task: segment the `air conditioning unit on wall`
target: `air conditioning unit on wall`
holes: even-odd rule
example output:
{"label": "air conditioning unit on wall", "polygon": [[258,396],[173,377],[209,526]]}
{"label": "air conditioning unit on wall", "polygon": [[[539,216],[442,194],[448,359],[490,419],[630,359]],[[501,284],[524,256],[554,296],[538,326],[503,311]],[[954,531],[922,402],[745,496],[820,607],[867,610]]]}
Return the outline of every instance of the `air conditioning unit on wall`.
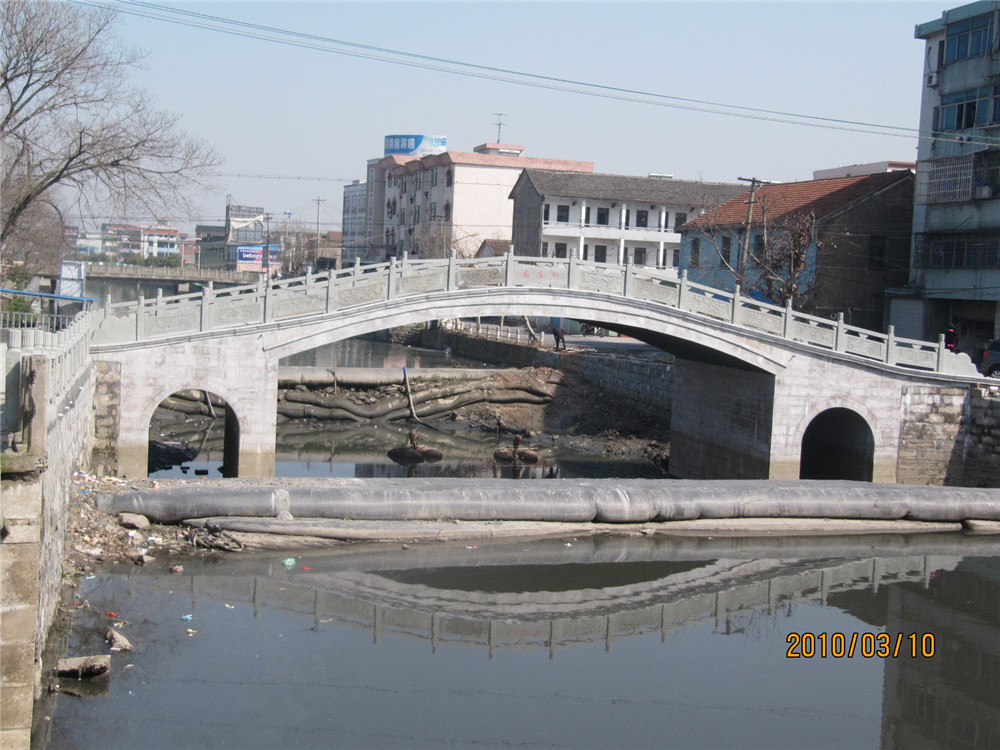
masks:
{"label": "air conditioning unit on wall", "polygon": [[926,74],[926,84],[928,87],[937,88],[939,81],[939,74],[935,72]]}

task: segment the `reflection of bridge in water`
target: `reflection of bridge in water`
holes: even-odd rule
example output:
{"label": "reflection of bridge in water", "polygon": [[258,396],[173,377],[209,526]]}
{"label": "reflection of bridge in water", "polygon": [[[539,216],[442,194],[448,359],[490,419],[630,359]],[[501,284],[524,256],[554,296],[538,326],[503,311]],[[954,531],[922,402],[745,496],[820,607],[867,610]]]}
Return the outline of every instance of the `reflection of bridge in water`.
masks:
{"label": "reflection of bridge in water", "polygon": [[[480,546],[432,546],[368,553],[307,551],[309,571],[283,568],[280,559],[227,558],[212,566],[213,575],[189,575],[187,591],[194,605],[203,600],[251,603],[256,617],[262,609],[273,608],[312,616],[317,630],[325,623],[334,622],[371,631],[375,643],[387,632],[431,641],[434,652],[442,644],[476,645],[490,650],[548,648],[551,658],[560,647],[603,642],[608,650],[616,639],[659,632],[662,641],[671,633],[710,621],[720,632],[733,632],[732,620],[764,610],[770,615],[798,601],[826,603],[829,595],[905,582],[927,586],[934,570],[952,570],[965,554],[995,554],[996,542],[949,536],[916,544],[905,538],[810,539],[806,542],[737,539],[664,541],[643,537],[537,541]],[[176,576],[153,577],[144,574],[133,576],[133,585],[183,591]],[[588,586],[602,577],[607,585]],[[559,590],[550,582],[563,579]],[[804,559],[801,550],[815,550]],[[565,585],[567,579],[584,582]]]}

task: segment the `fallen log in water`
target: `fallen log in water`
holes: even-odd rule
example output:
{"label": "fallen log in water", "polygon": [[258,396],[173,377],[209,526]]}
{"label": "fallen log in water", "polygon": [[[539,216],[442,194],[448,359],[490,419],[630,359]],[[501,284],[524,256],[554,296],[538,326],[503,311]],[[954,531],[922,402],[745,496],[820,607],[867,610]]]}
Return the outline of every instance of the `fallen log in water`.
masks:
{"label": "fallen log in water", "polygon": [[[405,384],[403,370],[377,370],[373,368],[346,368],[335,372],[322,368],[283,368],[279,380],[278,414],[288,418],[309,418],[358,422],[408,419],[414,412],[417,418],[431,418],[449,413],[463,407],[481,403],[514,404],[543,404],[552,400],[561,381],[561,373],[545,368],[526,370],[453,370],[441,369],[414,371],[411,392],[400,389],[398,393],[380,393],[377,399],[359,399],[356,393],[339,390],[350,385],[371,388]],[[223,399],[199,390],[186,390],[174,394],[160,402],[162,408],[184,414],[214,417],[221,415],[226,405]],[[327,392],[332,386],[337,392]]]}

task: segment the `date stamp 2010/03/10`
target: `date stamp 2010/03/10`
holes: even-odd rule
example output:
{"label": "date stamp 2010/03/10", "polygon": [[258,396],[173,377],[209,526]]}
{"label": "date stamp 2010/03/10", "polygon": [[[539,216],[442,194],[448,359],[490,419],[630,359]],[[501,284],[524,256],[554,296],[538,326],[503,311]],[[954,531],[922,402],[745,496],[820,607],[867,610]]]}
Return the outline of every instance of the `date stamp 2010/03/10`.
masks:
{"label": "date stamp 2010/03/10", "polygon": [[935,636],[931,633],[898,633],[894,635],[887,633],[835,633],[791,632],[785,640],[789,645],[786,654],[786,658],[897,658],[901,657],[922,658],[932,658],[935,654]]}

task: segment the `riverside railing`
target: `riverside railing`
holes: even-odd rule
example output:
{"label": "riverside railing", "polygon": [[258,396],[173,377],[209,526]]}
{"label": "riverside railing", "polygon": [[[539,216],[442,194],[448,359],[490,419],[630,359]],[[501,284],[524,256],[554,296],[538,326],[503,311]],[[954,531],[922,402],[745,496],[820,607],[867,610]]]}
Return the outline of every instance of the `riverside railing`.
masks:
{"label": "riverside railing", "polygon": [[845,324],[842,314],[833,320],[795,311],[789,306],[775,306],[732,292],[688,281],[685,271],[583,261],[574,258],[560,259],[508,255],[492,258],[407,260],[365,266],[356,263],[352,268],[279,280],[261,279],[255,284],[216,290],[211,286],[197,293],[111,304],[109,299],[97,315],[92,346],[113,345],[271,323],[314,314],[332,314],[344,309],[424,294],[492,288],[535,287],[599,294],[652,303],[766,334],[878,362],[921,370],[968,375],[975,372],[967,358],[946,349],[943,336],[932,342],[897,337],[890,325],[887,334]]}
{"label": "riverside railing", "polygon": [[0,319],[0,351],[3,355],[2,359],[4,380],[0,387],[0,413],[3,417],[1,428],[5,435],[20,429],[16,406],[24,385],[21,381],[21,363],[25,356],[39,355],[47,358],[49,367],[47,392],[49,403],[56,403],[69,389],[89,362],[92,313],[85,311],[72,316],[35,316],[38,325],[7,325],[24,321],[7,312]]}

